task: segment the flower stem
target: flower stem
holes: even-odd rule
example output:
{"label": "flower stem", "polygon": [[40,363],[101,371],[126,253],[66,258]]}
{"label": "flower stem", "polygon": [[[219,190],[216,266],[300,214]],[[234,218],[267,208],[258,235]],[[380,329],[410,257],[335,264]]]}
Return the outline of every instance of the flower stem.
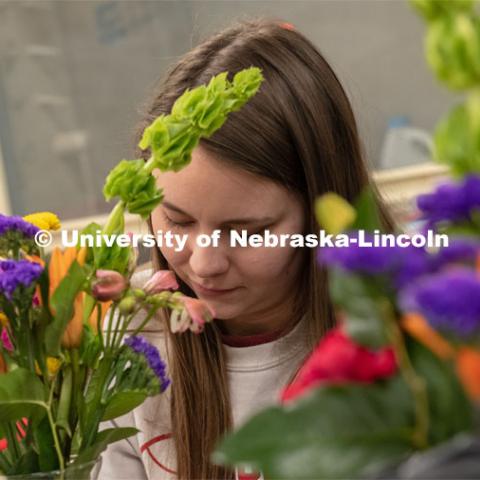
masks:
{"label": "flower stem", "polygon": [[413,397],[415,414],[415,429],[412,436],[413,444],[419,449],[424,449],[428,447],[429,415],[429,405],[427,388],[424,380],[416,372],[410,360],[405,344],[403,335],[396,321],[389,304],[384,308],[389,325],[389,331],[392,343],[401,373]]}
{"label": "flower stem", "polygon": [[52,382],[52,386],[51,386],[48,405],[47,412],[47,416],[52,434],[54,442],[54,446],[56,451],[59,463],[59,467],[61,474],[61,479],[63,479],[64,474],[65,464],[62,450],[60,444],[55,422],[52,415],[52,409],[53,397],[55,382]]}

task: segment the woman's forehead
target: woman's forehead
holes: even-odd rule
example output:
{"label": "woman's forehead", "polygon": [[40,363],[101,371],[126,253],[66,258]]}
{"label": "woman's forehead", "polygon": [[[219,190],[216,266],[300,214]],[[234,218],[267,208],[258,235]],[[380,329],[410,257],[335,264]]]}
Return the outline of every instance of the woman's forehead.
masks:
{"label": "woman's forehead", "polygon": [[200,212],[221,213],[224,218],[230,215],[239,215],[259,218],[281,214],[294,199],[290,192],[273,181],[236,168],[230,164],[216,159],[203,149],[198,148],[193,151],[191,163],[178,172],[157,173],[157,185],[163,189],[167,205],[173,205],[193,216]]}

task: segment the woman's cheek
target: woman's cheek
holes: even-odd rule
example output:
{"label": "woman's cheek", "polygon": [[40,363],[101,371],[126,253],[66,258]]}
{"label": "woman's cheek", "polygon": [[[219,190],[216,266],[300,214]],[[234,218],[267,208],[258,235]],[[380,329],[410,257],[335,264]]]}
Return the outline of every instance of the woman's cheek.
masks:
{"label": "woman's cheek", "polygon": [[300,252],[298,249],[286,247],[277,247],[273,248],[263,247],[255,248],[251,247],[249,248],[241,248],[243,251],[241,255],[237,255],[237,264],[246,276],[253,277],[264,280],[269,280],[276,282],[281,277],[295,269],[296,259]]}

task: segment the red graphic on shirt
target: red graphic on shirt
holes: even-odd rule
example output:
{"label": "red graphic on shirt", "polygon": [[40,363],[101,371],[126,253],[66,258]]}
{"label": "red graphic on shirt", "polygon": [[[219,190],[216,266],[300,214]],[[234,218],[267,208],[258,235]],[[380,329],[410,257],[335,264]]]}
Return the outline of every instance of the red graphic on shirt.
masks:
{"label": "red graphic on shirt", "polygon": [[263,480],[263,478],[262,474],[255,472],[248,472],[236,470],[236,480]]}
{"label": "red graphic on shirt", "polygon": [[[152,452],[151,449],[152,446],[162,441],[172,438],[172,433],[167,433],[155,437],[143,444],[140,448],[141,453],[146,451],[155,464],[165,471],[172,474],[177,474],[177,472],[169,468],[161,463]],[[261,473],[253,472],[246,470],[241,471],[237,468],[235,476],[236,480],[263,480],[263,477]]]}
{"label": "red graphic on shirt", "polygon": [[142,445],[140,449],[141,453],[146,452],[155,463],[155,464],[161,468],[165,471],[172,474],[176,474],[177,472],[169,468],[161,463],[155,456],[152,452],[150,448],[155,444],[161,441],[166,440],[172,438],[172,433],[167,433],[155,437],[151,439]]}

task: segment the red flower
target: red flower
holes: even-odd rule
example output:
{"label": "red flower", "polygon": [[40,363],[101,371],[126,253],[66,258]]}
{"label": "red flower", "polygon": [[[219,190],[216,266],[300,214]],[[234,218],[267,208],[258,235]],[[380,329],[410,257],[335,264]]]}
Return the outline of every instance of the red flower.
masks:
{"label": "red flower", "polygon": [[323,384],[341,384],[354,382],[365,383],[371,383],[376,380],[392,376],[396,371],[397,365],[393,349],[389,347],[373,351],[355,343],[342,332],[340,328],[336,328],[325,335],[306,362],[301,368],[295,380],[283,390],[281,397],[282,403],[294,399],[310,390]]}
{"label": "red flower", "polygon": [[0,452],[1,452],[7,449],[8,446],[7,441],[6,439],[0,439]]}

